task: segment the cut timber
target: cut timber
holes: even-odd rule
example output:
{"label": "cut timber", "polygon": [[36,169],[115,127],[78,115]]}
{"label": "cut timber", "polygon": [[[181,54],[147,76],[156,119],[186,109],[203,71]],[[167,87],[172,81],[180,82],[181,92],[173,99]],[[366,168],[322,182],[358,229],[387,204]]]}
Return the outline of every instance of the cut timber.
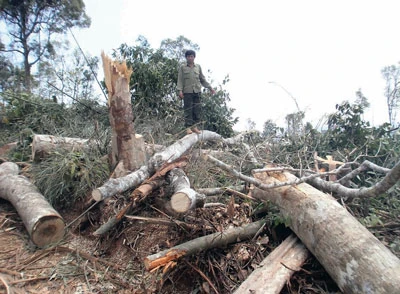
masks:
{"label": "cut timber", "polygon": [[150,159],[147,165],[143,166],[138,170],[121,177],[113,179],[110,179],[101,186],[92,191],[92,198],[97,201],[103,200],[110,197],[136,187],[158,169],[165,164],[171,163],[179,158],[200,140],[206,141],[211,140],[224,141],[221,135],[214,132],[204,130],[200,135],[195,134],[187,135],[161,151],[155,153]]}
{"label": "cut timber", "polygon": [[244,293],[253,294],[279,294],[286,283],[288,283],[294,272],[299,270],[309,255],[308,251],[305,247],[294,234],[292,234],[267,256],[251,274],[246,279],[235,292],[237,294],[246,294]]}
{"label": "cut timber", "polygon": [[135,134],[133,123],[134,117],[131,102],[131,96],[129,87],[130,77],[133,71],[127,67],[126,62],[121,62],[113,61],[102,52],[103,69],[108,93],[109,118],[112,129],[112,145],[111,166],[113,170],[117,166],[118,162],[123,162],[124,172],[115,176],[118,177],[124,175],[129,172],[133,172],[145,164],[146,160],[146,156],[144,140],[142,136]]}
{"label": "cut timber", "polygon": [[204,202],[206,198],[205,195],[198,193],[190,188],[190,182],[188,178],[182,169],[176,168],[170,171],[168,175],[168,180],[173,188],[174,193],[171,197],[171,208],[175,211],[179,213],[183,213],[195,208],[204,206]]}
{"label": "cut timber", "polygon": [[61,150],[70,151],[79,151],[85,149],[89,149],[91,143],[90,143],[89,139],[72,138],[64,137],[58,137],[50,135],[43,135],[37,134],[33,136],[32,147],[32,160],[38,161],[42,159],[47,157],[52,151],[56,150],[61,151]]}
{"label": "cut timber", "polygon": [[[279,206],[283,217],[290,222],[290,227],[314,256],[318,259],[321,264],[344,293],[399,293],[400,277],[400,260],[331,196],[320,191],[305,183],[265,190],[255,188],[252,192],[252,196],[257,199],[270,201]],[[276,173],[255,173],[256,178],[265,184],[271,184],[293,181],[297,178],[288,172]]]}
{"label": "cut timber", "polygon": [[0,197],[8,201],[14,206],[22,220],[34,244],[41,248],[58,242],[63,238],[64,234],[65,223],[60,215],[51,206],[44,197],[37,189],[26,177],[18,175],[18,166],[13,163],[7,162],[0,165]]}
{"label": "cut timber", "polygon": [[144,263],[147,270],[151,270],[159,267],[166,266],[171,262],[173,262],[183,256],[187,256],[193,254],[212,248],[219,247],[226,247],[229,243],[239,242],[253,237],[260,229],[266,221],[262,220],[244,226],[228,229],[223,232],[219,232],[201,237],[184,243],[152,255],[148,256],[144,259]]}
{"label": "cut timber", "polygon": [[119,223],[126,214],[139,203],[145,199],[152,191],[160,186],[164,181],[165,175],[171,170],[175,168],[185,166],[187,163],[187,158],[183,157],[174,162],[164,166],[159,170],[150,178],[143,182],[141,186],[140,186],[133,191],[130,197],[131,199],[128,205],[121,209],[116,215],[112,217],[104,224],[97,229],[94,233],[95,236],[100,236],[106,233],[114,227],[118,223]]}

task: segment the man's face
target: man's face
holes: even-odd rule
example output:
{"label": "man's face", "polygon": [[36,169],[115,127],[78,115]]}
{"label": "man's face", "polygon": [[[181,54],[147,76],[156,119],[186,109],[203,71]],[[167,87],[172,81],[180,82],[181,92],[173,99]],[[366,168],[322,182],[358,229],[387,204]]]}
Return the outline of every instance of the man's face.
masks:
{"label": "man's face", "polygon": [[193,55],[190,55],[186,56],[187,63],[189,64],[193,64],[194,62],[195,56]]}

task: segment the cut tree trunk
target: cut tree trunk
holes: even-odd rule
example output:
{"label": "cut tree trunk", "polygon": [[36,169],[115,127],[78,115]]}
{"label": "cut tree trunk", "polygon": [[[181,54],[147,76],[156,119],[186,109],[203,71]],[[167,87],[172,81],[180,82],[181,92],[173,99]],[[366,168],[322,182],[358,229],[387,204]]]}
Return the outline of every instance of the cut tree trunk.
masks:
{"label": "cut tree trunk", "polygon": [[130,210],[145,199],[154,189],[159,187],[164,181],[165,175],[170,171],[175,168],[179,168],[185,166],[187,163],[187,157],[182,157],[174,162],[165,165],[159,170],[150,178],[145,181],[136,189],[132,193],[130,197],[130,202],[114,216],[109,219],[106,223],[99,227],[94,233],[95,236],[100,236],[106,233],[122,220],[125,215],[130,212]]}
{"label": "cut tree trunk", "polygon": [[[32,160],[37,161],[41,160],[47,157],[53,151],[59,151],[63,150],[68,151],[72,151],[89,150],[91,143],[89,139],[74,138],[62,137],[58,137],[50,135],[42,135],[38,134],[33,136],[32,147]],[[93,146],[95,143],[93,141]]]}
{"label": "cut tree trunk", "polygon": [[206,196],[203,194],[198,193],[194,190],[190,188],[190,182],[188,178],[182,169],[176,168],[169,172],[168,176],[168,180],[170,184],[174,191],[174,193],[171,197],[170,205],[173,210],[178,213],[183,213],[198,207],[203,207]]}
{"label": "cut tree trunk", "polygon": [[130,77],[133,71],[127,68],[126,62],[113,61],[102,52],[102,57],[105,80],[108,92],[108,101],[110,122],[112,129],[112,145],[111,166],[113,170],[119,162],[123,162],[124,171],[114,176],[119,177],[136,170],[145,164],[146,160],[146,156],[144,140],[142,136],[135,133],[133,125],[134,117],[131,102],[131,96],[129,87]]}
{"label": "cut tree trunk", "polygon": [[147,270],[151,270],[159,267],[166,266],[172,262],[174,262],[183,256],[187,256],[193,254],[212,248],[221,247],[225,247],[231,243],[243,241],[253,237],[260,229],[264,224],[266,220],[262,220],[248,224],[244,226],[228,229],[223,232],[219,232],[201,237],[181,244],[155,254],[147,256],[144,260],[144,263]]}
{"label": "cut tree trunk", "polygon": [[[78,138],[60,137],[50,135],[36,134],[33,136],[32,147],[32,160],[39,161],[49,156],[52,152],[71,151],[89,150],[100,144],[100,143],[94,140]],[[152,144],[145,144],[146,156],[149,157],[153,156],[156,152],[160,152],[165,150],[165,146]],[[14,142],[3,146],[0,151],[0,156],[4,155],[4,152],[8,152],[11,148],[15,148],[18,142]]]}
{"label": "cut tree trunk", "polygon": [[0,165],[0,197],[8,201],[14,206],[22,220],[34,244],[40,247],[45,247],[57,243],[63,238],[64,234],[65,223],[62,218],[58,213],[47,201],[42,194],[39,193],[37,189],[26,177],[18,175],[19,168],[15,163],[7,162]]}
{"label": "cut tree trunk", "polygon": [[[252,196],[257,199],[270,201],[278,205],[283,216],[290,224],[291,228],[311,252],[319,261],[344,293],[398,293],[400,282],[400,260],[331,196],[320,191],[305,183],[296,185],[286,186],[273,189],[263,190],[256,188],[252,191]],[[254,174],[264,184],[271,184],[293,181],[297,178],[288,172],[280,173],[269,173]]]}
{"label": "cut tree trunk", "polygon": [[247,293],[252,294],[279,294],[286,283],[288,283],[294,272],[299,271],[301,267],[309,256],[309,253],[307,249],[293,233],[265,258],[258,266],[236,290],[235,294],[243,294]]}
{"label": "cut tree trunk", "polygon": [[151,157],[147,165],[142,166],[140,169],[124,176],[114,179],[110,179],[101,186],[92,191],[92,198],[98,201],[111,197],[119,193],[122,193],[128,190],[136,187],[147,178],[152,175],[155,171],[165,164],[171,163],[179,158],[195,144],[201,140],[206,141],[211,140],[224,141],[224,139],[218,134],[214,132],[204,130],[199,134],[192,133],[194,134],[187,135],[174,143],[163,150],[156,153]]}

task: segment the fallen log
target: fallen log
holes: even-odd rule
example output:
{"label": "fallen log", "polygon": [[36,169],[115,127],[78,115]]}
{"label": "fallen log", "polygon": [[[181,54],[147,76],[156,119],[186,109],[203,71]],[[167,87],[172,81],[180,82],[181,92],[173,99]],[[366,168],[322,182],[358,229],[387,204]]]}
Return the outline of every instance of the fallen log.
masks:
{"label": "fallen log", "polygon": [[[344,293],[396,293],[400,284],[400,260],[331,196],[320,191],[305,183],[299,185],[282,187],[266,191],[256,188],[252,192],[253,197],[262,200],[269,200],[279,206],[283,217],[289,221],[290,227],[319,261]],[[256,178],[267,184],[279,182],[293,181],[296,177],[291,174],[285,173],[269,173],[257,174]]]}
{"label": "fallen log", "polygon": [[[89,150],[98,146],[100,143],[94,140],[80,138],[60,137],[50,135],[38,134],[33,135],[32,148],[32,160],[39,161],[43,159],[48,157],[52,152],[68,151],[72,151]],[[154,153],[163,151],[165,148],[165,146],[153,144],[145,144],[145,148],[147,156],[150,157],[155,154]],[[16,146],[17,142],[9,144],[2,147],[3,149],[8,145]],[[0,156],[2,156],[1,149],[0,147]]]}
{"label": "fallen log", "polygon": [[167,178],[170,184],[174,191],[174,193],[171,197],[170,205],[173,210],[178,213],[183,213],[198,207],[203,207],[206,196],[203,194],[201,194],[190,188],[190,182],[183,170],[178,168],[173,168],[168,174]]}
{"label": "fallen log", "polygon": [[220,167],[240,178],[253,184],[254,188],[251,194],[254,198],[265,201],[270,201],[279,207],[282,215],[289,222],[291,230],[299,237],[309,250],[319,261],[344,293],[397,293],[400,282],[400,260],[330,195],[326,194],[303,182],[288,172],[264,172],[255,174],[256,179],[242,175],[230,166],[204,155],[204,159],[209,159]]}
{"label": "fallen log", "polygon": [[176,160],[180,157],[195,144],[200,140],[206,141],[211,140],[224,140],[221,135],[214,132],[204,130],[199,134],[195,134],[187,135],[173,144],[163,150],[156,153],[151,157],[147,165],[142,166],[141,168],[125,176],[117,178],[113,178],[106,181],[102,186],[97,188],[92,191],[92,198],[97,201],[103,200],[119,193],[122,193],[137,186],[154,173],[158,169],[164,165],[172,162]]}
{"label": "fallen log", "polygon": [[309,252],[306,248],[293,233],[287,238],[264,259],[258,266],[234,292],[236,294],[242,294],[246,293],[257,294],[279,294],[286,283],[288,283],[293,273],[299,270],[309,256]]}
{"label": "fallen log", "polygon": [[47,201],[42,194],[38,192],[37,187],[32,184],[26,177],[18,175],[18,167],[15,163],[7,162],[0,165],[0,197],[10,202],[16,209],[24,224],[33,243],[39,247],[45,247],[59,242],[64,236],[64,232],[65,224],[62,218],[59,214]]}
{"label": "fallen log", "polygon": [[231,228],[224,231],[211,234],[189,241],[152,255],[147,256],[144,260],[144,264],[147,270],[151,271],[156,268],[166,266],[182,257],[197,253],[211,248],[220,247],[226,247],[229,243],[239,242],[253,237],[260,229],[265,224],[265,219],[239,227]]}
{"label": "fallen log", "polygon": [[88,150],[92,147],[97,143],[88,139],[74,138],[64,137],[60,137],[49,135],[45,135],[37,134],[33,136],[32,145],[32,160],[37,161],[41,160],[49,156],[52,151],[75,151]]}
{"label": "fallen log", "polygon": [[167,173],[171,170],[178,167],[184,167],[187,163],[187,157],[182,157],[174,162],[166,165],[156,172],[152,177],[148,179],[132,192],[130,201],[128,205],[121,209],[116,215],[112,217],[104,224],[97,229],[94,233],[95,236],[100,236],[106,233],[123,219],[124,216],[131,211],[132,208],[136,207],[136,205],[144,200],[154,189],[158,187],[164,182],[164,178]]}

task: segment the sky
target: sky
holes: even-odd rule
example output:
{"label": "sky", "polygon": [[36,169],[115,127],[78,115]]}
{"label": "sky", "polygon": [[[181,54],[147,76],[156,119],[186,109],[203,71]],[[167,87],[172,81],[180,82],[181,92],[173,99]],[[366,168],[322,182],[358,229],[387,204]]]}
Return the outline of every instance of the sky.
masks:
{"label": "sky", "polygon": [[244,1],[222,0],[185,1],[177,0],[116,0],[110,1],[84,0],[87,14],[92,18],[92,26],[88,29],[74,29],[74,34],[82,49],[94,56],[100,56],[102,50],[109,54],[123,43],[133,45],[140,34],[146,37],[152,47],[157,49],[163,39],[176,39],[181,34],[200,46],[195,62],[201,65],[205,73],[210,69],[214,87],[219,85],[227,74],[231,78],[226,87],[232,100],[227,104],[237,110],[233,114],[241,119],[234,128],[240,131],[248,128],[247,119],[254,121],[257,129],[262,130],[264,122],[270,119],[279,126],[284,126],[284,119],[287,114],[300,110],[305,112],[305,119],[317,127],[326,120],[326,115],[335,112],[335,105],[347,100],[354,103],[359,88],[372,105],[363,117],[375,126],[388,121],[386,101],[384,94],[385,82],[380,72],[385,66],[398,65],[400,58],[400,0],[301,0],[252,0]]}

